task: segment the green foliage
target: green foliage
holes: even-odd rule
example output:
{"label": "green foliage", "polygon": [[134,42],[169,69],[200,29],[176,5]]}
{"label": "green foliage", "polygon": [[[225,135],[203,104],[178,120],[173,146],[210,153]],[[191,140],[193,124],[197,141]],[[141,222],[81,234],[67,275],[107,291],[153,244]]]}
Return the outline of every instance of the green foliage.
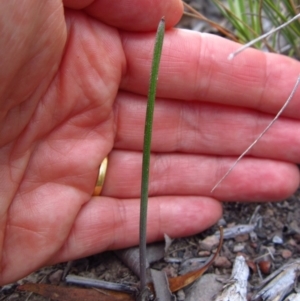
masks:
{"label": "green foliage", "polygon": [[[224,5],[222,0],[212,0],[229,22],[230,22],[234,29],[234,33],[238,38],[241,43],[246,43],[254,39],[268,31],[285,23],[295,16],[300,13],[300,0],[227,0],[228,6]],[[280,32],[262,41],[258,42],[253,46],[259,49],[266,47],[273,52],[284,52],[291,56],[296,56],[300,57],[300,51],[299,47],[300,43],[300,20],[298,19],[280,30]],[[281,46],[282,38],[286,41],[284,46]]]}

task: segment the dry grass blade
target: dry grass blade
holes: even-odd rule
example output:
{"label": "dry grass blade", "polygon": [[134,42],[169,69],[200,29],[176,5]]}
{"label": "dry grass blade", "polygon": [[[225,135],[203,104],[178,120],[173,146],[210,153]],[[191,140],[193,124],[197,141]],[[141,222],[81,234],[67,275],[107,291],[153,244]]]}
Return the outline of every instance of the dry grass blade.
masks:
{"label": "dry grass blade", "polygon": [[282,107],[274,118],[270,123],[264,130],[248,148],[243,152],[235,162],[229,169],[225,174],[216,184],[211,191],[212,193],[219,185],[230,173],[235,167],[237,164],[249,151],[262,137],[270,128],[279,117],[290,102],[294,95],[300,83],[300,74],[297,79],[296,83],[291,93],[286,101]]}
{"label": "dry grass blade", "polygon": [[240,42],[239,41],[235,35],[230,32],[230,31],[209,19],[207,18],[199,12],[189,5],[187,3],[183,2],[184,7],[192,12],[193,13],[185,12],[184,11],[184,15],[189,16],[194,18],[199,19],[206,22],[211,26],[215,28],[221,33],[223,34],[228,38],[236,42]]}

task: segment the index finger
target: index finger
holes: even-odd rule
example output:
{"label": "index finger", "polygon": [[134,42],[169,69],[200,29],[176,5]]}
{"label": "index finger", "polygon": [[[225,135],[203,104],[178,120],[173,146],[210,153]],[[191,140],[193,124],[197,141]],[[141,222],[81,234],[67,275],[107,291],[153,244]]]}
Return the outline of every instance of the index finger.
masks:
{"label": "index finger", "polygon": [[[160,68],[157,96],[159,97],[219,103],[223,104],[250,108],[273,114],[278,112],[290,94],[300,72],[300,63],[290,58],[276,54],[266,53],[253,49],[248,49],[231,61],[228,60],[228,55],[241,46],[240,45],[217,36],[178,29],[174,29],[166,32]],[[153,48],[154,34],[146,34],[128,33],[122,32],[124,50],[127,61],[127,70],[121,85],[122,89],[141,94],[147,93],[151,59],[151,49]],[[293,99],[282,115],[299,118],[300,100],[300,89],[299,88]]]}

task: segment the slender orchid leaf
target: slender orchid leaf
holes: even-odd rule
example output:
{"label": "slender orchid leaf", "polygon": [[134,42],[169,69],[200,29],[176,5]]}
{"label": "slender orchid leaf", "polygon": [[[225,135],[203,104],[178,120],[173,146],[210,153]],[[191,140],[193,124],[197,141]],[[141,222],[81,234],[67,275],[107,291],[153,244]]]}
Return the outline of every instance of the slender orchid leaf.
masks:
{"label": "slender orchid leaf", "polygon": [[155,43],[152,64],[150,79],[150,83],[148,95],[148,99],[144,135],[143,156],[142,171],[141,200],[140,209],[140,273],[141,277],[140,279],[141,295],[143,295],[146,288],[146,254],[147,220],[148,195],[149,179],[150,158],[151,146],[152,130],[154,107],[156,94],[157,82],[159,68],[165,29],[165,21],[163,17],[158,26]]}

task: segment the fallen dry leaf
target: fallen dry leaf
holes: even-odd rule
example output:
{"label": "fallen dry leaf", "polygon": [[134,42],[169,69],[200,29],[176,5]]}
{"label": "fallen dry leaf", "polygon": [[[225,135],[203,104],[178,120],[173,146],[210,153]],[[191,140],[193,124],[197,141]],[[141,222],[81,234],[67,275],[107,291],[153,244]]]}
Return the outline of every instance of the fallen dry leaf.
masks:
{"label": "fallen dry leaf", "polygon": [[171,292],[175,292],[184,287],[192,283],[200,277],[212,264],[218,255],[221,249],[223,241],[223,228],[220,228],[220,238],[218,247],[216,252],[211,259],[204,266],[199,269],[195,271],[190,272],[184,275],[172,278],[169,278],[169,282],[170,290]]}

